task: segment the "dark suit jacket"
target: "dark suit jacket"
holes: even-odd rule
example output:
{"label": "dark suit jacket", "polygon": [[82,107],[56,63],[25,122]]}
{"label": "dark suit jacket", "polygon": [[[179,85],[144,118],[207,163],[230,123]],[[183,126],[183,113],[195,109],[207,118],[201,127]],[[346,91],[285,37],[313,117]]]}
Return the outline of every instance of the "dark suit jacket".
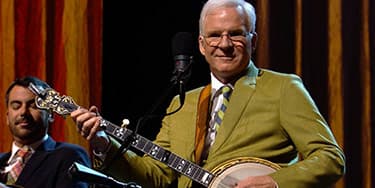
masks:
{"label": "dark suit jacket", "polygon": [[[84,148],[77,145],[55,141],[50,137],[38,147],[35,152],[27,162],[16,183],[18,185],[28,188],[59,188],[88,187],[87,183],[75,181],[71,178],[68,172],[69,169],[74,162],[80,163],[86,166],[91,167],[90,157],[89,156]],[[11,154],[10,152],[0,154],[0,162],[1,168],[5,166]]]}

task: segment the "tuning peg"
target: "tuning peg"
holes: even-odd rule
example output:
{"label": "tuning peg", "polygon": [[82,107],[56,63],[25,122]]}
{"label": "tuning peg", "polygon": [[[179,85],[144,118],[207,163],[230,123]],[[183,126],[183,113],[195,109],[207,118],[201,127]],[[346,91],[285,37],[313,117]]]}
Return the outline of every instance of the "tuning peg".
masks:
{"label": "tuning peg", "polygon": [[130,122],[129,120],[125,118],[126,119],[123,119],[121,127],[124,128],[126,128],[128,124],[129,126]]}

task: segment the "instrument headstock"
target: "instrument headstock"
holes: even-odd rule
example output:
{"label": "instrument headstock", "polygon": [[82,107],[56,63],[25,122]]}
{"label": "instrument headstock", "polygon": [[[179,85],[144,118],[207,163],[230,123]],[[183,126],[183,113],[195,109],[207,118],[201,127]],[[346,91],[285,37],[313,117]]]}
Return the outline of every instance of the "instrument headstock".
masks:
{"label": "instrument headstock", "polygon": [[35,102],[38,108],[47,110],[51,110],[56,113],[65,117],[67,115],[68,115],[79,107],[75,102],[72,97],[67,96],[63,95],[61,96],[58,92],[51,88],[44,89],[36,87],[34,84],[30,83],[29,88],[36,96]]}

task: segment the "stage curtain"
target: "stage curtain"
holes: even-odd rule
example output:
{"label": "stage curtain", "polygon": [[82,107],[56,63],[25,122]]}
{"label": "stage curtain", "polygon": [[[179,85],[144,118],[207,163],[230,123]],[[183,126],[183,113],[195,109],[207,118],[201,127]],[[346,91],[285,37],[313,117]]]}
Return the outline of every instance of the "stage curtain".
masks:
{"label": "stage curtain", "polygon": [[[94,104],[101,108],[102,56],[102,26],[103,4],[102,0],[86,0],[72,1],[56,0],[52,1],[44,0],[1,0],[0,5],[0,73],[1,77],[0,86],[0,96],[1,100],[0,111],[1,116],[0,125],[0,152],[9,151],[12,139],[5,121],[6,108],[4,102],[5,92],[9,84],[16,78],[28,75],[35,76],[47,82],[62,96],[68,96],[73,98],[77,105],[87,107]],[[75,126],[69,116],[63,117],[55,114],[55,121],[50,127],[49,132],[56,141],[64,141],[81,145],[89,150],[87,141],[82,138],[77,132]]]}
{"label": "stage curtain", "polygon": [[[256,6],[258,40],[254,58],[257,65],[262,68],[267,68],[283,72],[299,74],[303,80],[324,117],[326,118],[340,146],[344,149],[347,163],[346,175],[334,187],[339,188],[347,188],[352,187],[371,188],[375,186],[374,160],[375,109],[375,2],[371,0],[286,0],[282,1],[260,0],[248,0]],[[0,0],[0,90],[0,98],[4,101],[4,93],[9,83],[17,77],[28,75],[37,76],[45,80],[62,94],[72,96],[77,104],[86,107],[92,104],[101,107],[102,82],[102,20],[103,4],[102,0],[56,1],[38,0]],[[56,139],[80,144],[88,148],[87,142],[78,135],[69,117],[65,119],[56,117],[56,121],[51,128],[51,135]],[[8,151],[11,141],[5,121],[5,103],[0,108],[0,151]]]}
{"label": "stage curtain", "polygon": [[347,0],[297,0],[279,1],[264,0],[260,1],[250,1],[256,5],[258,19],[257,30],[259,34],[259,39],[256,54],[257,66],[298,74],[304,80],[306,87],[310,90],[322,113],[326,118],[339,144],[344,150],[347,162],[346,175],[334,186],[337,188],[352,187],[371,188],[375,186],[374,158],[375,109],[374,111],[375,90],[375,2],[368,0],[351,1]]}

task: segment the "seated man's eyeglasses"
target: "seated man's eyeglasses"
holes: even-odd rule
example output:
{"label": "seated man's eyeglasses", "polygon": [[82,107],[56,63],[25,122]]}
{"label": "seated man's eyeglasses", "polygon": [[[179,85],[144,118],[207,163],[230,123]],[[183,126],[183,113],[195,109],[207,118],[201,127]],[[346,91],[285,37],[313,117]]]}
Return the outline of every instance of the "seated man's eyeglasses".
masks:
{"label": "seated man's eyeglasses", "polygon": [[236,45],[237,45],[245,43],[248,36],[252,35],[252,33],[251,32],[247,32],[240,30],[242,31],[232,31],[227,33],[213,32],[210,33],[206,35],[202,35],[208,45],[213,47],[217,47],[222,40],[225,35],[229,40],[231,40],[235,46]]}

